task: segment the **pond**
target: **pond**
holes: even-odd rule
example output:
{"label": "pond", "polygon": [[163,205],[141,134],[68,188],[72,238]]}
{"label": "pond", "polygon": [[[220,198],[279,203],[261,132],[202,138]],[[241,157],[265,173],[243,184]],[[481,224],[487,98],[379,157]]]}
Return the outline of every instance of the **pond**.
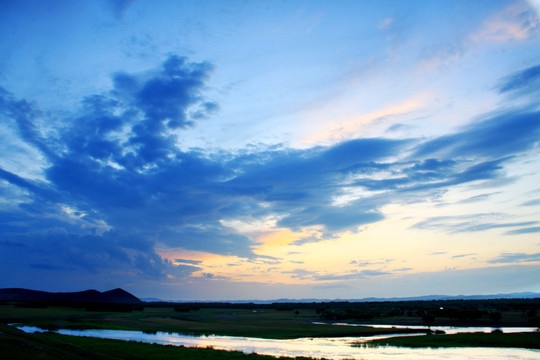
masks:
{"label": "pond", "polygon": [[[423,348],[415,349],[392,347],[352,347],[352,343],[366,341],[368,337],[317,338],[303,338],[287,340],[281,340],[211,335],[207,336],[195,336],[164,332],[150,333],[139,331],[113,330],[70,330],[62,329],[54,332],[61,334],[75,336],[84,336],[162,344],[180,345],[192,347],[212,347],[216,349],[241,351],[247,353],[255,353],[276,356],[287,356],[292,357],[301,356],[342,360],[346,359],[379,360],[408,360],[412,359],[427,360],[439,359],[466,360],[502,360],[510,359],[533,360],[540,360],[540,351],[515,348]],[[17,328],[29,333],[46,331],[39,328],[28,326],[17,326]],[[388,338],[389,335],[369,337],[369,339]]]}

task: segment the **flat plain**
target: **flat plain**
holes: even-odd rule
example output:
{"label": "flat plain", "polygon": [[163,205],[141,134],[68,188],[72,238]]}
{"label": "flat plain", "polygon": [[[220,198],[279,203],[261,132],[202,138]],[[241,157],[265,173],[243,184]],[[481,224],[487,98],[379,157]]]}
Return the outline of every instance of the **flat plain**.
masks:
{"label": "flat plain", "polygon": [[[103,329],[138,330],[151,333],[159,331],[198,335],[207,334],[255,337],[273,339],[289,339],[305,337],[328,337],[363,336],[417,332],[418,330],[388,328],[379,330],[368,326],[355,326],[335,325],[335,323],[390,324],[423,325],[426,333],[430,332],[430,327],[439,325],[472,326],[538,326],[538,311],[540,299],[524,299],[520,300],[397,302],[367,303],[340,302],[318,303],[234,304],[224,303],[193,303],[189,304],[155,303],[116,305],[31,303],[25,302],[5,302],[0,305],[0,341],[2,352],[0,359],[50,359],[54,358],[77,359],[146,359],[150,353],[153,359],[181,358],[186,359],[255,359],[256,355],[206,349],[200,349],[58,335],[53,333],[28,334],[6,325],[15,323],[40,327],[44,329]],[[468,346],[540,348],[540,331],[530,333],[506,334],[497,333],[414,336],[392,338],[369,342],[367,346],[384,346],[421,347]]]}

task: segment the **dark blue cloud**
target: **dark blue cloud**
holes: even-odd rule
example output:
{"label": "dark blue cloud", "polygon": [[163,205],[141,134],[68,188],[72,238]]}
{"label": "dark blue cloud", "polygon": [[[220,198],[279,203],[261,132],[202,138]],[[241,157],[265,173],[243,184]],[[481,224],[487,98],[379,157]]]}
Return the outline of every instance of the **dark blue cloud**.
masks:
{"label": "dark blue cloud", "polygon": [[116,19],[120,20],[129,7],[136,1],[134,0],[107,0],[108,4],[114,15]]}
{"label": "dark blue cloud", "polygon": [[343,181],[353,173],[363,172],[370,173],[375,169],[384,168],[389,166],[380,164],[375,160],[382,160],[406,146],[409,142],[383,139],[357,139],[326,148],[319,147],[306,150],[277,150],[260,153],[257,157],[242,157],[231,160],[230,165],[241,169],[240,175],[227,182],[229,192],[238,195],[248,196],[258,201],[270,202],[274,205],[269,209],[253,209],[256,211],[268,211],[281,213],[285,215],[279,222],[279,226],[297,227],[313,225],[323,225],[328,231],[344,230],[383,219],[376,206],[357,203],[341,207],[333,206],[333,199],[342,193]]}
{"label": "dark blue cloud", "polygon": [[9,92],[0,86],[0,114],[7,119],[13,120],[18,128],[21,139],[34,146],[44,154],[51,158],[54,157],[54,153],[49,147],[45,138],[40,133],[34,122],[41,114],[36,105],[25,100],[18,100]]}
{"label": "dark blue cloud", "polygon": [[163,225],[164,229],[159,232],[160,242],[172,248],[176,247],[186,249],[204,252],[211,252],[226,255],[234,255],[242,257],[251,258],[255,257],[251,250],[252,243],[249,238],[236,232],[232,229],[227,228],[216,222],[217,223],[207,223],[201,224],[197,223],[176,228],[170,226],[170,223]]}
{"label": "dark blue cloud", "polygon": [[[247,256],[252,256],[249,240],[218,223],[217,209],[231,205],[225,197],[222,202],[214,184],[229,172],[219,160],[210,160],[195,153],[182,153],[177,148],[171,130],[194,125],[187,109],[198,106],[207,115],[217,110],[217,105],[201,96],[200,91],[211,70],[208,63],[190,63],[184,58],[172,56],[156,72],[139,75],[116,74],[114,78],[115,87],[111,92],[87,97],[83,102],[78,116],[65,119],[48,138],[43,137],[36,124],[41,114],[34,104],[18,99],[2,88],[0,92],[0,113],[15,125],[21,139],[41,151],[48,163],[44,172],[47,182],[29,180],[0,168],[0,178],[26,191],[21,203],[0,221],[2,240],[0,246],[24,249],[24,257],[28,266],[67,266],[97,274],[104,268],[132,269],[134,274],[141,273],[154,277],[162,277],[178,268],[162,260],[154,251],[155,238],[173,247]],[[181,228],[188,223],[192,228]]]}
{"label": "dark blue cloud", "polygon": [[540,65],[536,65],[517,72],[503,79],[503,80],[498,87],[500,93],[510,92],[518,90],[521,90],[525,88],[529,90],[534,87],[537,91],[540,83]]}
{"label": "dark blue cloud", "polygon": [[[68,229],[56,228],[37,229],[24,233],[3,233],[3,237],[12,243],[25,245],[18,250],[11,249],[9,254],[19,259],[20,266],[24,268],[25,263],[32,267],[36,264],[47,264],[57,267],[68,267],[76,272],[91,273],[97,274],[103,271],[105,263],[107,269],[112,272],[121,272],[127,269],[136,270],[138,274],[150,278],[161,277],[166,271],[167,264],[163,264],[161,260],[144,241],[138,241],[131,236],[126,238],[116,234],[105,234],[101,236],[76,234]],[[59,226],[60,222],[55,222],[54,225]],[[5,259],[6,265],[11,262]]]}
{"label": "dark blue cloud", "polygon": [[74,269],[72,268],[63,266],[59,266],[48,263],[33,263],[35,264],[30,264],[30,267],[33,268],[40,270],[51,270],[70,271]]}
{"label": "dark blue cloud", "polygon": [[216,113],[219,109],[219,105],[217,103],[213,102],[206,102],[202,104],[201,104],[199,108],[195,111],[191,113],[191,118],[195,120],[198,120],[207,119],[212,115]]}
{"label": "dark blue cloud", "polygon": [[305,209],[299,213],[289,215],[278,222],[278,226],[298,229],[305,226],[318,225],[324,225],[328,231],[339,231],[360,226],[364,224],[376,222],[381,220],[385,217],[376,211],[370,212],[362,211],[361,206],[335,207],[328,206],[326,207],[313,207]]}
{"label": "dark blue cloud", "polygon": [[460,165],[457,161],[446,161],[435,171],[423,168],[424,163],[413,161],[409,164],[395,164],[394,169],[394,177],[390,177],[386,179],[363,179],[355,182],[353,185],[365,188],[371,191],[385,191],[392,190],[401,193],[422,193],[439,189],[444,189],[450,186],[461,184],[478,180],[486,180],[498,178],[502,176],[503,163],[509,160],[509,158],[504,158],[485,162],[479,161],[472,165],[468,159],[462,161]]}
{"label": "dark blue cloud", "polygon": [[196,260],[177,259],[176,259],[173,261],[180,263],[188,264],[193,265],[197,265],[202,263],[202,261]]}
{"label": "dark blue cloud", "polygon": [[540,135],[540,111],[515,110],[509,110],[490,116],[483,120],[471,124],[454,134],[440,137],[422,144],[416,149],[415,157],[421,157],[432,156],[437,153],[447,157],[486,157],[490,158],[505,157],[528,150],[535,146]]}
{"label": "dark blue cloud", "polygon": [[493,160],[489,161],[479,162],[454,175],[450,182],[454,184],[458,184],[478,180],[490,179],[497,178],[499,174],[503,168],[503,163],[511,159],[512,158],[505,158],[501,159]]}
{"label": "dark blue cloud", "polygon": [[362,164],[383,159],[387,157],[395,155],[398,150],[408,143],[407,141],[402,141],[378,138],[372,139],[358,139],[352,140],[336,145],[321,153],[319,157],[316,159],[317,163],[330,168],[345,169]]}

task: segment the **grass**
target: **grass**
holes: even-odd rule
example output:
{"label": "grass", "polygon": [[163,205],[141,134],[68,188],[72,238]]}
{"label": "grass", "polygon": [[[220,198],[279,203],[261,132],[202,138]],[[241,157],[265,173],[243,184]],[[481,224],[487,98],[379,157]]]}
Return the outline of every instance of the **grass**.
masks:
{"label": "grass", "polygon": [[[365,327],[334,326],[322,324],[312,324],[318,319],[315,311],[303,311],[298,315],[291,311],[281,311],[270,309],[256,311],[249,309],[203,309],[186,313],[177,312],[171,307],[148,307],[143,310],[123,313],[115,312],[96,312],[63,307],[51,307],[39,309],[21,308],[3,304],[0,308],[0,321],[7,323],[21,323],[51,329],[67,328],[72,329],[108,329],[174,332],[186,334],[210,334],[234,336],[245,336],[274,339],[289,339],[303,337],[323,337],[364,336],[396,333],[396,329],[376,329]],[[404,333],[413,331],[399,330]]]}
{"label": "grass", "polygon": [[377,346],[390,346],[416,348],[419,347],[429,347],[433,348],[440,347],[502,347],[517,348],[540,349],[540,332],[533,332],[531,333],[512,333],[508,334],[498,333],[466,333],[447,335],[429,335],[398,337],[374,340],[360,345]]}
{"label": "grass", "polygon": [[[79,360],[85,359],[90,360],[144,360],[148,359],[159,360],[210,360],[275,360],[275,357],[252,354],[246,354],[235,351],[225,351],[208,348],[190,348],[179,346],[148,344],[124,341],[60,335],[51,333],[29,334],[0,323],[0,360],[56,360],[60,359]],[[311,358],[301,357],[293,358],[279,357],[283,360],[308,360]]]}

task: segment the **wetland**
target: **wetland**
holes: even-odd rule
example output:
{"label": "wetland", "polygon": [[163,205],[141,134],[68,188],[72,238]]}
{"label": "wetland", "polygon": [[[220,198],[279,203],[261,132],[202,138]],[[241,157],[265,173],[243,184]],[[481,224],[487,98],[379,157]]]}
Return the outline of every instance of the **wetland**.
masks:
{"label": "wetland", "polygon": [[[540,300],[536,299],[515,300],[355,303],[351,302],[246,304],[216,303],[151,303],[118,305],[104,304],[100,305],[4,302],[0,307],[0,321],[4,324],[0,336],[3,350],[12,349],[13,353],[4,351],[4,359],[26,359],[22,354],[36,348],[34,342],[38,342],[40,348],[56,353],[65,347],[85,354],[86,358],[97,351],[97,358],[107,358],[107,349],[119,347],[140,354],[147,350],[133,350],[145,346],[152,347],[153,359],[168,358],[161,353],[175,353],[171,358],[189,359],[191,355],[179,354],[188,351],[216,352],[215,356],[264,356],[296,358],[357,359],[453,358],[482,359],[504,359],[512,356],[522,359],[540,359],[540,334],[537,330],[537,312]],[[30,326],[54,332],[32,333],[32,329],[24,328],[28,333],[18,330],[16,327]],[[115,350],[110,355],[120,359],[121,350]],[[207,355],[198,354],[193,357],[202,359]],[[41,351],[41,359],[48,351]],[[137,358],[127,354],[126,358]]]}

